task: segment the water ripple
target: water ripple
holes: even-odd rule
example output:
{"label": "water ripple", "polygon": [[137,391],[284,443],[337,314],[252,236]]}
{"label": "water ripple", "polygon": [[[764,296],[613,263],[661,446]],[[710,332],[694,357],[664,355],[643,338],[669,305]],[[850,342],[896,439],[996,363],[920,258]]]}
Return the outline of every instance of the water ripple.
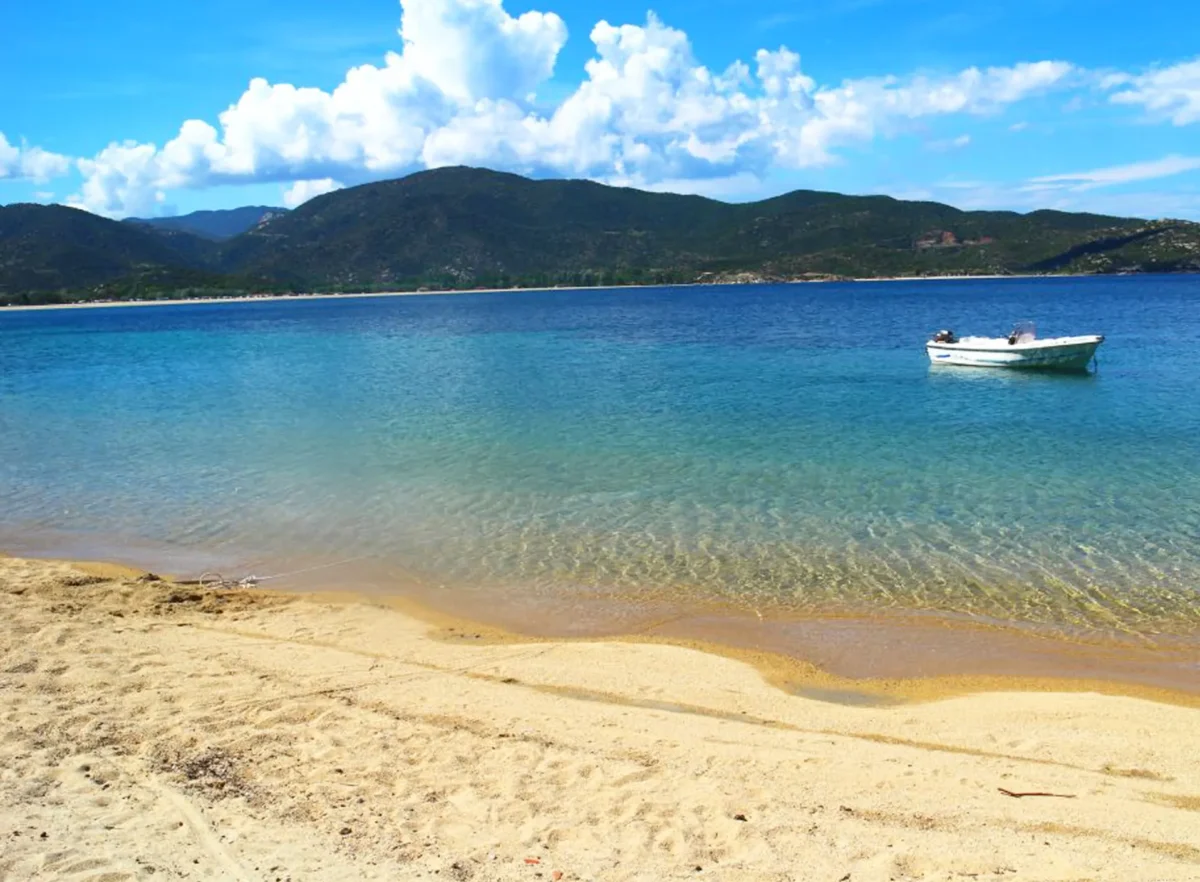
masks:
{"label": "water ripple", "polygon": [[[0,314],[0,527],[6,535],[52,531],[108,535],[236,560],[333,559],[364,552],[448,582],[555,597],[690,598],[778,611],[933,611],[1050,627],[1142,634],[1195,634],[1200,625],[1200,399],[1192,391],[1200,371],[1200,282],[1196,278],[1145,278],[547,293]],[[934,327],[991,333],[1032,314],[1047,332],[1106,333],[1100,372],[1086,378],[929,368],[919,345]]]}

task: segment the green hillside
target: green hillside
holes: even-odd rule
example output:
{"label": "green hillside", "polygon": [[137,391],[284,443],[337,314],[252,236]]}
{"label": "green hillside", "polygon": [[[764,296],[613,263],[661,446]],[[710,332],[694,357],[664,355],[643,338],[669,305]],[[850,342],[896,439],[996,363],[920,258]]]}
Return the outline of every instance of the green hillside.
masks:
{"label": "green hillside", "polygon": [[55,205],[18,204],[0,207],[0,304],[31,304],[106,299],[149,299],[180,296],[219,296],[245,293],[247,287],[264,284],[268,280],[250,280],[217,271],[220,256],[217,244],[190,234],[168,230],[162,231],[109,220],[81,210]]}
{"label": "green hillside", "polygon": [[164,231],[187,232],[207,239],[218,240],[230,238],[253,228],[259,224],[276,216],[286,213],[286,209],[264,206],[246,206],[227,210],[204,210],[182,215],[154,218],[127,218],[126,223],[146,225]]}
{"label": "green hillside", "polygon": [[351,291],[525,285],[575,285],[914,275],[1200,271],[1200,224],[1054,212],[967,212],[935,203],[801,191],[754,203],[730,204],[694,196],[652,193],[579,181],[533,181],[514,175],[469,168],[447,168],[334,192],[266,220],[223,242],[160,226],[111,221],[61,206],[0,206],[0,302],[235,294],[256,291]]}

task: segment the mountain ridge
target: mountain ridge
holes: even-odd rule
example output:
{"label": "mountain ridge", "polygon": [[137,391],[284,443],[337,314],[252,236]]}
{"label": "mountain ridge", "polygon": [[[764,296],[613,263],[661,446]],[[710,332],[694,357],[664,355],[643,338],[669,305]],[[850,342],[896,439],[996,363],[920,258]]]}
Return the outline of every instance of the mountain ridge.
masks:
{"label": "mountain ridge", "polygon": [[125,218],[124,223],[143,225],[158,230],[190,233],[197,236],[218,241],[234,237],[286,213],[289,209],[269,206],[243,206],[231,209],[201,210],[186,214],[152,218]]}
{"label": "mountain ridge", "polygon": [[[536,180],[480,169],[453,166],[327,193],[290,211],[263,217],[237,234],[220,240],[168,225],[112,221],[60,206],[0,206],[0,303],[273,293],[441,289],[525,286],[571,286],[897,276],[1200,271],[1200,224],[1060,212],[963,211],[940,203],[800,190],[752,203],[727,203],[705,197],[640,191],[577,180]],[[223,216],[243,222],[265,207],[249,206]]]}

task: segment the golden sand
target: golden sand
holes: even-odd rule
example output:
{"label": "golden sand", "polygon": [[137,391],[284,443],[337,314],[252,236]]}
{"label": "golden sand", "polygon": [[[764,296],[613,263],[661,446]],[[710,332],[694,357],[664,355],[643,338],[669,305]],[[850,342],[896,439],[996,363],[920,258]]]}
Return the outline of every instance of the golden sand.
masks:
{"label": "golden sand", "polygon": [[1100,694],[1101,684],[976,679],[873,683],[847,681],[766,653],[733,658],[662,642],[517,640],[508,635],[363,599],[212,590],[147,578],[128,570],[0,558],[0,713],[0,879],[290,879],[623,880],[701,878],[729,880],[1200,880],[1200,712],[1172,693]]}

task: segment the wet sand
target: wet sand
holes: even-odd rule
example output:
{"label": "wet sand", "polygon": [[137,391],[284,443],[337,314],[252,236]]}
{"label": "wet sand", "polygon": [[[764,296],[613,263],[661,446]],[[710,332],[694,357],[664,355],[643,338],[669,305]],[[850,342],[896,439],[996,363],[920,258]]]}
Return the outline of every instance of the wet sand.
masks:
{"label": "wet sand", "polygon": [[518,585],[493,586],[451,585],[390,566],[378,567],[350,564],[282,582],[283,587],[309,592],[329,587],[369,596],[381,604],[416,602],[420,609],[478,622],[503,633],[542,640],[577,639],[658,642],[689,646],[736,658],[771,659],[774,680],[785,688],[814,669],[855,689],[908,696],[1018,687],[1023,683],[1048,679],[1080,689],[1119,694],[1141,694],[1146,690],[1200,697],[1200,635],[1152,635],[1072,630],[896,610],[865,614],[851,609],[802,614],[783,605],[774,609],[682,598],[671,592],[634,601],[618,593],[600,592],[590,595],[531,592]]}
{"label": "wet sand", "polygon": [[141,577],[127,570],[0,558],[0,688],[4,726],[0,746],[0,879],[667,879],[780,880],[1005,879],[1196,879],[1200,874],[1199,710],[1186,697],[1129,688],[1141,697],[1067,691],[1053,681],[1022,681],[1020,692],[990,692],[919,701],[878,693],[791,661],[792,692],[776,688],[766,654],[743,661],[658,642],[519,640],[511,635],[361,597],[208,590]]}
{"label": "wet sand", "polygon": [[1048,680],[1112,694],[1140,694],[1139,689],[1200,696],[1200,636],[1184,624],[1174,633],[1134,633],[1071,629],[899,609],[871,610],[833,608],[801,611],[785,603],[770,607],[708,600],[670,590],[630,594],[598,589],[588,593],[539,590],[520,584],[479,584],[446,581],[441,575],[418,572],[372,554],[333,562],[316,557],[280,558],[234,568],[208,554],[137,543],[121,536],[82,537],[67,534],[27,532],[16,535],[0,534],[0,547],[27,558],[89,560],[104,557],[140,573],[139,565],[191,579],[208,570],[223,570],[232,578],[268,574],[261,587],[306,594],[325,593],[449,621],[462,618],[491,633],[524,640],[614,640],[670,643],[741,659],[770,659],[775,681],[787,689],[801,672],[817,670],[861,690],[909,695],[1012,687],[1026,681]]}

